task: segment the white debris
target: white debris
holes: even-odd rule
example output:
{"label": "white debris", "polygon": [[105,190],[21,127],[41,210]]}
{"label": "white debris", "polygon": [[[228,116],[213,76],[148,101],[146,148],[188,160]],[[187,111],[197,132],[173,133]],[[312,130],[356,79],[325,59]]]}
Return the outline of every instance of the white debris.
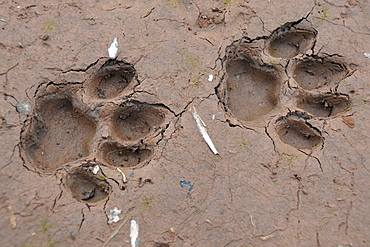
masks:
{"label": "white debris", "polygon": [[32,110],[32,105],[31,103],[27,101],[24,101],[20,103],[17,107],[17,111],[23,114],[28,115]]}
{"label": "white debris", "polygon": [[212,120],[215,120],[215,115],[213,113],[212,117]]}
{"label": "white debris", "polygon": [[211,82],[213,81],[213,75],[209,75],[208,77],[208,81]]}
{"label": "white debris", "polygon": [[126,177],[124,173],[121,169],[117,168],[117,171],[120,172],[123,178],[122,179],[125,184],[126,182]]}
{"label": "white debris", "polygon": [[139,227],[138,223],[134,220],[131,220],[130,230],[131,246],[131,247],[135,247],[138,246],[138,241]]}
{"label": "white debris", "polygon": [[273,235],[267,235],[265,236],[261,236],[260,239],[265,241],[266,240],[267,240],[273,237]]}
{"label": "white debris", "polygon": [[193,111],[192,113],[193,117],[195,120],[197,124],[198,128],[206,142],[214,154],[218,154],[218,152],[215,147],[212,141],[209,136],[205,127],[205,125],[203,121],[197,113],[195,107],[193,107]]}
{"label": "white debris", "polygon": [[118,37],[114,38],[109,48],[108,49],[108,53],[110,58],[112,59],[116,59],[118,54]]}
{"label": "white debris", "polygon": [[370,58],[370,53],[364,53],[364,55],[366,58]]}
{"label": "white debris", "polygon": [[114,209],[110,210],[110,214],[108,216],[108,223],[110,224],[114,222],[115,223],[119,221],[120,219],[119,215],[121,214],[121,210],[119,210],[116,206]]}
{"label": "white debris", "polygon": [[96,166],[94,166],[93,170],[93,174],[95,174],[95,175],[99,172],[100,168],[97,164]]}

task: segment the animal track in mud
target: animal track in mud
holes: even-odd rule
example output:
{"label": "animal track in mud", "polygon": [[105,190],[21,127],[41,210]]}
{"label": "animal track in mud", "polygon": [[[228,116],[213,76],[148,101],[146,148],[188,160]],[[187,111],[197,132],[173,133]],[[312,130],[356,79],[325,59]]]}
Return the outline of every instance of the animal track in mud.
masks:
{"label": "animal track in mud", "polygon": [[[221,83],[216,89],[217,95],[231,123],[236,122],[241,125],[246,125],[265,120],[272,115],[276,115],[285,110],[283,106],[293,99],[296,107],[303,111],[289,112],[286,116],[278,118],[275,122],[275,130],[280,140],[285,143],[299,149],[311,149],[323,145],[323,138],[319,130],[306,121],[309,119],[333,117],[346,111],[351,107],[351,101],[348,95],[337,92],[338,84],[345,78],[351,75],[352,71],[340,55],[328,55],[322,56],[306,53],[310,51],[313,52],[318,33],[308,20],[304,18],[295,22],[289,22],[273,31],[269,37],[259,37],[252,39],[245,37],[235,41],[226,48],[226,54],[224,59],[225,69],[225,74]],[[292,93],[283,96],[281,88],[287,81]],[[279,58],[282,64],[274,64],[274,58]],[[292,80],[297,86],[292,88],[289,84]]]}
{"label": "animal track in mud", "polygon": [[313,56],[307,57],[302,60],[297,60],[293,73],[293,77],[298,84],[304,89],[308,90],[317,89],[326,85],[339,82],[343,79],[349,75],[349,71],[346,65],[338,59],[327,57],[322,57]]}
{"label": "animal track in mud", "polygon": [[321,117],[327,117],[334,116],[338,114],[347,110],[350,106],[350,100],[348,95],[335,93],[312,94],[305,92],[298,95],[297,100],[297,106],[301,109],[306,111],[314,116]]}
{"label": "animal track in mud", "polygon": [[35,107],[25,123],[21,133],[21,155],[26,167],[34,171],[42,173],[52,173],[58,171],[66,171],[64,183],[76,200],[92,205],[107,198],[110,192],[110,186],[105,179],[88,169],[86,164],[92,162],[113,168],[117,167],[138,169],[147,164],[155,153],[155,147],[161,139],[161,134],[166,129],[169,110],[164,106],[159,104],[153,105],[136,101],[131,99],[135,86],[139,84],[136,78],[136,71],[132,65],[124,61],[100,59],[93,66],[86,71],[86,78],[83,83],[51,82],[40,85],[35,95]]}
{"label": "animal track in mud", "polygon": [[251,62],[246,59],[230,60],[226,65],[226,69],[228,76],[226,83],[227,96],[226,101],[230,110],[238,119],[245,120],[251,120],[261,116],[269,112],[277,106],[278,102],[278,98],[276,92],[277,87],[280,83],[280,76],[275,68],[266,66],[252,65]]}
{"label": "animal track in mud", "polygon": [[315,147],[322,143],[323,137],[322,139],[321,134],[319,131],[307,124],[306,120],[311,118],[309,116],[303,113],[297,112],[292,113],[288,113],[287,116],[281,117],[276,121],[277,123],[276,131],[280,138],[283,142],[299,149],[310,149]]}
{"label": "animal track in mud", "polygon": [[236,118],[243,121],[249,121],[260,117],[268,113],[278,106],[278,90],[281,80],[281,74],[279,70],[272,66],[263,63],[258,56],[262,49],[253,49],[259,46],[258,41],[245,38],[233,42],[226,50],[226,56],[225,60],[226,68],[226,74],[224,82],[221,86],[218,95],[228,112]]}
{"label": "animal track in mud", "polygon": [[96,127],[94,120],[83,114],[82,110],[78,109],[68,95],[52,95],[39,98],[35,105],[35,109],[33,115],[30,119],[29,128],[24,138],[23,143],[27,157],[35,168],[43,170],[55,170],[64,164],[87,156],[89,155],[89,151]]}
{"label": "animal track in mud", "polygon": [[89,203],[91,205],[101,201],[107,198],[111,189],[109,185],[106,181],[93,176],[93,173],[89,170],[81,167],[77,167],[68,174],[65,179],[65,183],[71,192],[73,197],[77,200],[81,202]]}
{"label": "animal track in mud", "polygon": [[266,49],[272,57],[289,59],[301,54],[305,53],[308,49],[312,47],[315,41],[317,34],[317,32],[307,20],[303,19],[297,22],[291,22],[287,23],[281,27],[272,32],[272,33],[267,41]]}
{"label": "animal track in mud", "polygon": [[112,120],[114,123],[113,127],[114,131],[122,140],[129,141],[136,140],[143,137],[156,130],[163,122],[165,118],[165,111],[159,107],[150,106],[136,102],[129,102],[120,108],[113,116]]}
{"label": "animal track in mud", "polygon": [[146,160],[152,155],[152,151],[150,149],[146,149],[131,147],[122,147],[117,143],[104,143],[99,150],[99,154],[102,160],[107,164],[112,166],[123,167],[134,167]]}
{"label": "animal track in mud", "polygon": [[87,84],[87,94],[93,98],[98,99],[110,99],[115,97],[122,93],[129,85],[133,80],[136,73],[135,69],[131,64],[121,61],[112,60],[108,60],[101,66],[97,73],[93,75],[91,80]]}

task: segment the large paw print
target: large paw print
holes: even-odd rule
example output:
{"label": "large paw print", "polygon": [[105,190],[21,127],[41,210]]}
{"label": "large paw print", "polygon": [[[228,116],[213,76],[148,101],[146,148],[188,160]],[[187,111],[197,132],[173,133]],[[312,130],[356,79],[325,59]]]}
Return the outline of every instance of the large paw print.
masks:
{"label": "large paw print", "polygon": [[[347,111],[350,107],[351,103],[349,96],[345,94],[337,92],[338,84],[345,78],[351,75],[352,71],[341,56],[335,55],[318,56],[318,55],[306,53],[313,50],[318,33],[306,19],[302,19],[296,22],[290,22],[278,28],[268,37],[260,37],[253,39],[246,37],[235,41],[226,48],[225,65],[226,69],[224,79],[217,91],[218,96],[231,122],[235,121],[245,126],[256,121],[261,121],[284,110],[284,105],[293,103],[295,111],[290,111],[284,116],[277,118],[274,125],[276,134],[282,142],[299,149],[310,149],[323,145],[323,138],[320,131],[309,123],[309,119],[319,119],[331,117]],[[288,100],[283,99],[282,87],[285,82],[292,92]],[[279,60],[279,64],[274,63]]]}
{"label": "large paw print", "polygon": [[93,168],[98,164],[114,168],[138,169],[147,164],[154,155],[156,143],[154,140],[165,130],[169,112],[167,108],[158,104],[153,105],[132,99],[133,90],[139,83],[136,78],[136,71],[132,65],[123,61],[113,60],[99,61],[86,72],[86,80],[82,83],[73,83],[65,82],[61,83],[51,82],[40,85],[35,95],[35,106],[24,126],[21,135],[21,155],[27,168],[36,172],[49,174],[65,169],[64,183],[76,200],[90,204],[95,204],[107,198],[111,189],[109,183],[97,172],[92,172]]}

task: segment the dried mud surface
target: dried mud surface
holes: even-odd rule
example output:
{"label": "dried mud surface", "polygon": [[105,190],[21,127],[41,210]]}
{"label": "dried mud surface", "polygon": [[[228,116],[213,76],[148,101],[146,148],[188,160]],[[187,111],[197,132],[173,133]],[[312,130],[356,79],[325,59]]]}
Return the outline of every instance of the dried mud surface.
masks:
{"label": "dried mud surface", "polygon": [[[301,1],[195,1],[183,0],[125,1],[0,1],[0,79],[1,87],[0,110],[0,131],[2,151],[0,166],[0,246],[130,246],[130,220],[135,220],[140,225],[138,246],[370,246],[370,191],[369,143],[370,99],[369,82],[370,46],[369,3],[363,0],[337,1],[322,0]],[[200,133],[192,114],[196,108],[219,154],[213,154]],[[117,59],[107,58],[107,49],[114,37],[119,37],[119,53]]]}

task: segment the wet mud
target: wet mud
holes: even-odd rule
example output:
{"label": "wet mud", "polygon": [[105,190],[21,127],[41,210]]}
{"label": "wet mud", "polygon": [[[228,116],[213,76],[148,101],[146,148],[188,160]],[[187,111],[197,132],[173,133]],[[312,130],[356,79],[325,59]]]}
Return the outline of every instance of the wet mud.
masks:
{"label": "wet mud", "polygon": [[[365,206],[370,203],[368,188],[370,184],[368,141],[369,102],[368,71],[370,47],[366,40],[370,34],[366,14],[370,9],[367,1],[288,1],[284,2],[264,1],[193,1],[159,0],[145,2],[128,0],[118,3],[112,1],[62,2],[0,2],[0,26],[4,39],[0,41],[0,81],[1,85],[0,110],[0,133],[3,149],[0,177],[2,188],[0,192],[0,245],[7,246],[272,246],[369,246],[370,214]],[[118,58],[108,58],[107,48],[116,36],[119,42]],[[138,239],[133,239],[132,219],[139,225]],[[218,152],[211,152],[210,139]]]}

